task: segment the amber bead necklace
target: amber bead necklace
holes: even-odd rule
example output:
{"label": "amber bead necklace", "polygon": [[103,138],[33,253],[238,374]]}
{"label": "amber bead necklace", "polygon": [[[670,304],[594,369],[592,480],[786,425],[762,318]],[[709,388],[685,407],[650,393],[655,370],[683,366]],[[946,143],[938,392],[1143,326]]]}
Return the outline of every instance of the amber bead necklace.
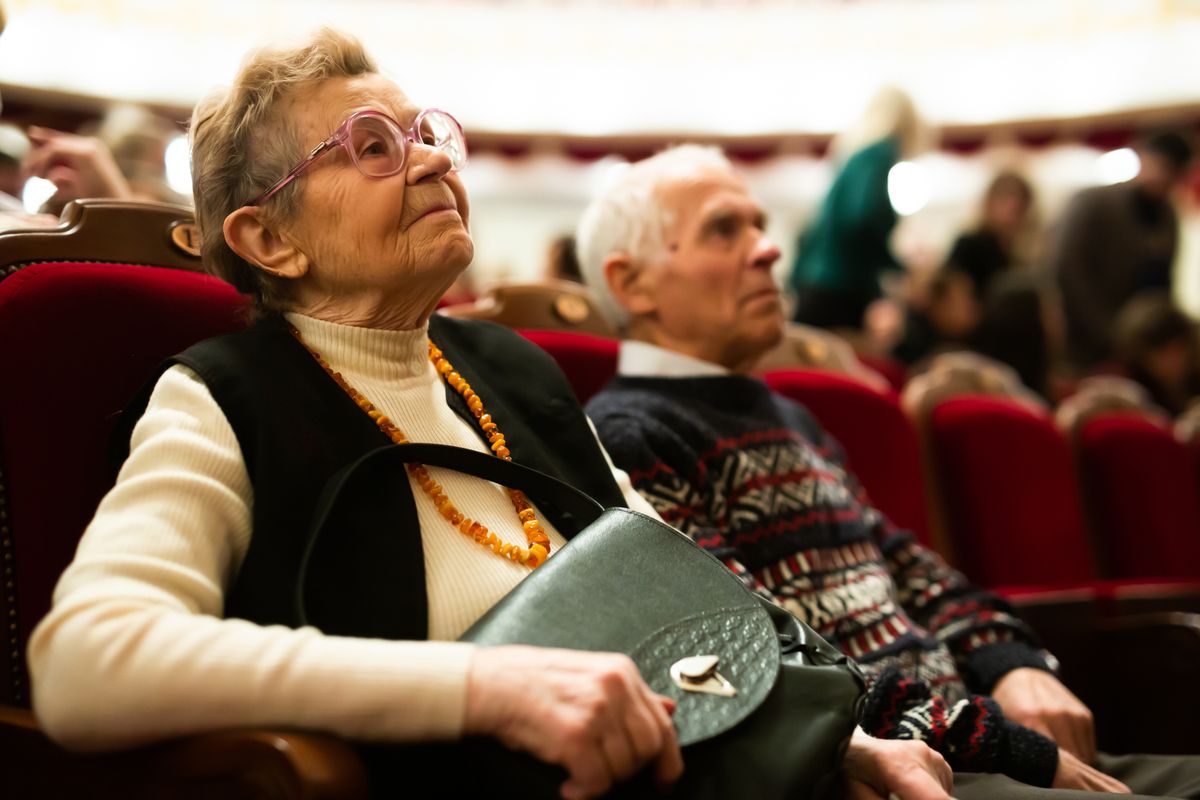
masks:
{"label": "amber bead necklace", "polygon": [[[528,548],[505,542],[481,523],[471,519],[458,510],[439,484],[432,479],[424,465],[417,463],[406,464],[409,473],[448,523],[497,555],[532,569],[544,562],[550,551],[549,539],[524,494],[518,490],[507,489],[528,543]],[[495,457],[512,461],[504,436],[485,409],[483,401],[444,356],[431,339],[428,343],[428,356],[438,374],[463,398],[489,442]],[[343,391],[373,420],[380,430],[395,444],[405,444],[410,442],[402,430],[356,389],[317,352],[306,343],[297,328],[289,323],[290,332]]]}

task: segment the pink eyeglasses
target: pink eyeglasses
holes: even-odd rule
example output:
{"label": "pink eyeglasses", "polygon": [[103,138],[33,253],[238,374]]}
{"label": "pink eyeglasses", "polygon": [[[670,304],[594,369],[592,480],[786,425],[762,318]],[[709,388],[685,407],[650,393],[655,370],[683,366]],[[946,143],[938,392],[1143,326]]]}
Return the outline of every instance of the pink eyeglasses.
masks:
{"label": "pink eyeglasses", "polygon": [[409,130],[405,130],[391,117],[374,110],[359,111],[344,120],[329,138],[319,144],[294,168],[283,178],[246,205],[260,206],[301,175],[321,157],[340,145],[345,148],[356,168],[365,176],[375,178],[387,177],[398,173],[404,168],[409,143],[418,143],[438,149],[450,158],[452,171],[460,170],[467,160],[467,146],[461,126],[450,114],[442,110],[430,108],[419,113]]}

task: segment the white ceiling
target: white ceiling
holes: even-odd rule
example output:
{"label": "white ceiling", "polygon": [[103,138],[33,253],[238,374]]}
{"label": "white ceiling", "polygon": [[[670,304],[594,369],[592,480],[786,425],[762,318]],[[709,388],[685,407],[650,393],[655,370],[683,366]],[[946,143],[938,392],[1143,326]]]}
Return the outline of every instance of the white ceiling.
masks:
{"label": "white ceiling", "polygon": [[600,135],[652,133],[743,134],[832,132],[848,126],[874,89],[885,83],[906,88],[934,123],[985,123],[1104,114],[1153,107],[1200,104],[1200,0],[862,0],[858,2],[755,0],[572,2],[565,0],[415,2],[362,0],[4,0],[10,23],[0,42],[0,84],[187,107],[231,75],[247,48],[328,24],[360,35],[380,62],[418,102],[448,108],[473,130]]}

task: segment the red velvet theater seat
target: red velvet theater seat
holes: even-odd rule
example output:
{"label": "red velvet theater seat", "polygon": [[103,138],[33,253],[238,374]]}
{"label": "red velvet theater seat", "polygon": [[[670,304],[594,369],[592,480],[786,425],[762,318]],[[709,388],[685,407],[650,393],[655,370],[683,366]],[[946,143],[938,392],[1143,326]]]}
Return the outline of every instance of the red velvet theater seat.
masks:
{"label": "red velvet theater seat", "polygon": [[64,262],[30,265],[0,282],[0,340],[13,344],[0,350],[0,379],[8,389],[0,395],[0,438],[3,444],[12,545],[21,575],[17,608],[18,638],[24,642],[34,625],[47,612],[54,583],[72,556],[77,541],[113,477],[106,455],[109,437],[118,416],[158,363],[200,339],[243,326],[243,298],[227,284],[207,276],[178,270],[125,265]]}
{"label": "red velvet theater seat", "polygon": [[932,409],[929,418],[930,443],[946,511],[947,522],[962,568],[975,580],[985,585],[1028,585],[1059,586],[1089,581],[1096,575],[1068,446],[1049,419],[1002,397],[963,396],[947,399]]}
{"label": "red velvet theater seat", "polygon": [[949,530],[961,567],[972,579],[986,586],[1090,587],[1110,610],[1125,612],[1144,611],[1200,611],[1200,582],[1161,574],[1144,575],[1136,579],[1102,580],[1091,546],[1079,488],[1067,442],[1045,413],[1037,413],[1011,399],[991,396],[960,396],[941,401],[929,414],[929,444]]}
{"label": "red velvet theater seat", "polygon": [[619,345],[618,340],[582,333],[534,329],[520,329],[522,335],[549,353],[557,362],[569,380],[581,404],[584,404],[610,381],[616,374]]}
{"label": "red velvet theater seat", "polygon": [[5,754],[0,776],[0,797],[198,797],[362,798],[367,792],[361,761],[345,743],[317,734],[246,730],[203,734],[123,753],[83,755],[67,753],[44,737],[30,711],[23,652],[30,631],[49,607],[52,589],[114,474],[108,459],[109,436],[124,407],[162,360],[203,338],[243,327],[245,299],[223,282],[196,272],[195,231],[187,208],[86,199],[69,205],[57,230],[0,232],[0,436],[0,541],[4,578],[0,615],[7,622],[0,658],[0,751]]}
{"label": "red velvet theater seat", "polygon": [[1075,433],[1076,451],[1099,558],[1106,575],[1115,578],[1170,577],[1200,579],[1200,501],[1197,497],[1197,478],[1191,454],[1164,426],[1137,412],[1100,414],[1085,421]]}
{"label": "red velvet theater seat", "polygon": [[814,370],[780,370],[766,373],[764,379],[773,390],[804,405],[845,449],[851,466],[873,501],[897,526],[914,531],[924,544],[929,545],[929,518],[921,471],[918,441],[912,425],[901,409],[894,393],[879,392],[853,378],[828,371]]}

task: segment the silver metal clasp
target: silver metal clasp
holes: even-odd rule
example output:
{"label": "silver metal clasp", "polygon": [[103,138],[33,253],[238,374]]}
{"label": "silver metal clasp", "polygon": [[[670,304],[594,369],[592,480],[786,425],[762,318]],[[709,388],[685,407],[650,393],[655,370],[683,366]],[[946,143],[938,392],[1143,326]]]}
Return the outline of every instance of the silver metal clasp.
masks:
{"label": "silver metal clasp", "polygon": [[737,690],[729,681],[717,672],[719,657],[715,655],[698,655],[684,658],[674,663],[670,668],[669,673],[675,684],[685,691],[711,694],[728,697],[737,696]]}

